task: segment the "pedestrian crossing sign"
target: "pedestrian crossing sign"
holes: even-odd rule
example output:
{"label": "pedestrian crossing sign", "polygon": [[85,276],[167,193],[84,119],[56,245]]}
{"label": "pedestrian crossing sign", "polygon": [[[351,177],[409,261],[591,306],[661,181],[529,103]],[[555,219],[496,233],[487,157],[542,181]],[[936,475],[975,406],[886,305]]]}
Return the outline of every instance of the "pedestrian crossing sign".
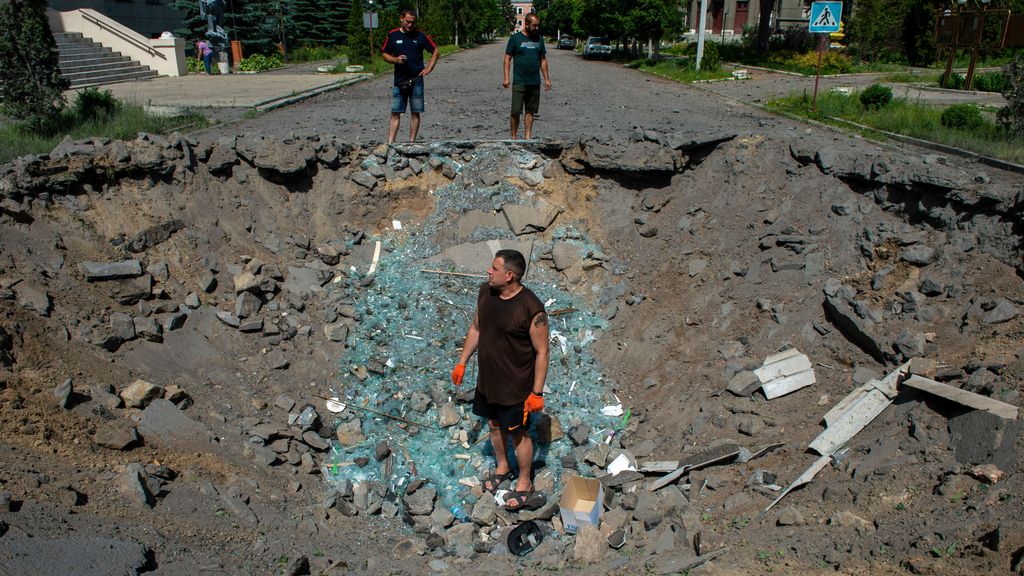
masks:
{"label": "pedestrian crossing sign", "polygon": [[809,33],[833,33],[840,31],[840,22],[842,14],[842,2],[838,1],[816,1],[811,4],[809,23]]}

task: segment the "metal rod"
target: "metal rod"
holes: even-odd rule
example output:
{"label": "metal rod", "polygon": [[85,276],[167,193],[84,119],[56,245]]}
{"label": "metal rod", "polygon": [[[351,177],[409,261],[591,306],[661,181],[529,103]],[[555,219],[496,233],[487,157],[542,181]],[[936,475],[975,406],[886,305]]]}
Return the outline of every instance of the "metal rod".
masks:
{"label": "metal rod", "polygon": [[339,399],[341,398],[332,398],[314,394],[317,397],[326,401],[330,401],[345,405],[347,407],[357,408],[368,412],[399,421],[429,429],[429,426],[401,417],[393,415],[367,407],[350,402],[344,402]]}
{"label": "metal rod", "polygon": [[429,273],[447,275],[459,276],[479,278],[486,278],[487,276],[483,274],[472,274],[468,273],[452,272],[440,270],[425,269],[421,269],[421,273]]}

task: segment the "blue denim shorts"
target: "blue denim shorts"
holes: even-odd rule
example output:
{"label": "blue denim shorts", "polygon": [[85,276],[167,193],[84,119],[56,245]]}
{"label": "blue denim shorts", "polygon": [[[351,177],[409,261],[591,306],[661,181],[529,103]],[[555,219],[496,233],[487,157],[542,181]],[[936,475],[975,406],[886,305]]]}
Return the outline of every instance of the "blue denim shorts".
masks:
{"label": "blue denim shorts", "polygon": [[424,112],[424,87],[423,78],[421,77],[414,82],[412,90],[404,92],[396,86],[392,86],[392,97],[391,112],[400,114],[406,112],[407,105],[412,113],[420,113]]}

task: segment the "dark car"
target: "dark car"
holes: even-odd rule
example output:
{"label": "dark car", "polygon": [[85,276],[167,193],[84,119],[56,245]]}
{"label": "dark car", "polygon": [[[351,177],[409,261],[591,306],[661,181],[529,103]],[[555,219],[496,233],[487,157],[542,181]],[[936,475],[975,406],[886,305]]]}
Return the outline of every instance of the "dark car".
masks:
{"label": "dark car", "polygon": [[558,49],[567,49],[571,50],[575,48],[575,40],[570,36],[563,35],[558,41],[557,46]]}

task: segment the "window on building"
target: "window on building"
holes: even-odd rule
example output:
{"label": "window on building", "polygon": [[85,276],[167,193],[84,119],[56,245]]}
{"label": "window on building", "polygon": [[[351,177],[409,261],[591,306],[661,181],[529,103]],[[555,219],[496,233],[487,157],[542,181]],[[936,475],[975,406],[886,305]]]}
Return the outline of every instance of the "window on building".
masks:
{"label": "window on building", "polygon": [[518,15],[522,15],[523,13],[523,8],[521,7],[516,7],[516,14]]}

